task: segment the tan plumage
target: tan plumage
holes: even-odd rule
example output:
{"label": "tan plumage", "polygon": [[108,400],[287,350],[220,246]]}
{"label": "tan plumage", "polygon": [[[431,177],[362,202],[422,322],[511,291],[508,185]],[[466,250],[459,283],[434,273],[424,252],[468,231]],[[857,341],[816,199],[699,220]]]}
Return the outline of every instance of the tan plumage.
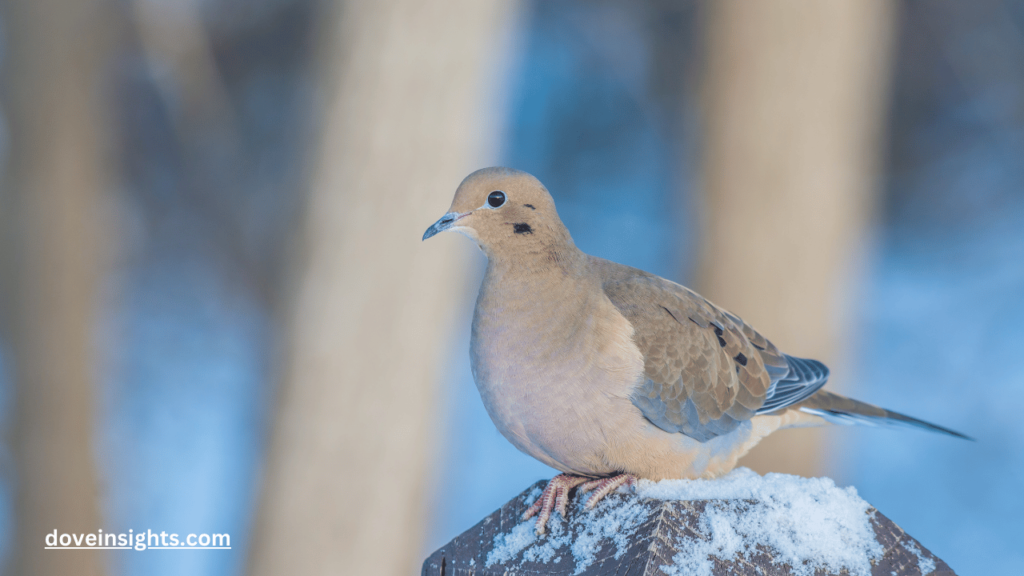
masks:
{"label": "tan plumage", "polygon": [[667,423],[682,429],[693,427],[685,419],[682,406],[688,399],[693,402],[701,426],[728,416],[735,423],[749,420],[763,404],[771,385],[771,380],[765,366],[785,366],[785,360],[774,346],[738,318],[726,313],[689,289],[658,277],[604,260],[594,267],[603,277],[604,292],[634,327],[634,341],[644,356],[646,381],[637,391],[650,399],[659,398],[664,405]]}
{"label": "tan plumage", "polygon": [[474,314],[471,355],[474,376],[485,406],[498,429],[518,448],[566,474],[554,479],[531,513],[540,512],[537,530],[542,530],[552,510],[579,481],[574,476],[615,477],[606,482],[584,484],[581,489],[595,489],[590,504],[617,485],[638,477],[650,479],[712,477],[725,473],[763,437],[780,428],[826,423],[903,423],[952,434],[960,434],[908,417],[821,390],[829,371],[822,363],[786,355],[745,322],[685,287],[642,271],[579,252],[559,218],[550,195],[536,177],[506,168],[488,168],[469,175],[458,188],[450,210],[424,234],[424,240],[443,230],[456,230],[474,239],[489,258]]}

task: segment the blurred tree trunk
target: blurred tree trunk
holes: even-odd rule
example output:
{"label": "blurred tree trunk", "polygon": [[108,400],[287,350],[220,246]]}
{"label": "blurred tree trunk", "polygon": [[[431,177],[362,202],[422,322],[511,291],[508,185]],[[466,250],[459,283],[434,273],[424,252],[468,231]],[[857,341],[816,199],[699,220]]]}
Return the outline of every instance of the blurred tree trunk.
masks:
{"label": "blurred tree trunk", "polygon": [[94,533],[101,528],[93,444],[93,382],[96,371],[93,342],[99,286],[106,262],[102,259],[104,194],[107,183],[100,80],[117,34],[111,5],[103,0],[3,2],[5,41],[3,109],[9,128],[8,153],[5,164],[3,203],[5,322],[14,353],[12,365],[16,383],[14,443],[17,528],[13,531],[15,554],[9,573],[30,575],[102,574],[105,556],[95,551],[44,551],[47,532]]}
{"label": "blurred tree trunk", "polygon": [[452,246],[421,245],[422,231],[447,210],[456,186],[482,159],[486,142],[496,142],[497,134],[487,134],[488,56],[499,45],[512,0],[455,0],[448,2],[390,0],[375,2],[345,1],[331,18],[333,43],[324,59],[324,72],[337,91],[328,100],[321,145],[302,235],[290,330],[290,348],[250,561],[251,574],[357,574],[408,575],[418,571],[428,460],[431,454],[439,360],[448,339],[454,301],[463,295],[463,272]]}
{"label": "blurred tree trunk", "polygon": [[[705,207],[698,278],[699,289],[710,299],[741,316],[790,354],[820,359],[834,366],[832,389],[848,387],[842,362],[835,363],[844,339],[843,303],[850,295],[853,266],[875,192],[887,90],[894,5],[884,0],[742,2],[732,0],[708,3],[704,179]],[[821,473],[821,431],[796,430],[770,436],[740,463],[758,469],[811,475]]]}

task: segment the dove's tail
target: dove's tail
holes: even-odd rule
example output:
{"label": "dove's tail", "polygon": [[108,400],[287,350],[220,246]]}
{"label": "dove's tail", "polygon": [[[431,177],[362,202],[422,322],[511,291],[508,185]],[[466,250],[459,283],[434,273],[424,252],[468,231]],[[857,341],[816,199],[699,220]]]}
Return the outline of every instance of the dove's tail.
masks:
{"label": "dove's tail", "polygon": [[845,425],[867,425],[871,426],[886,425],[907,426],[945,434],[968,440],[974,439],[953,430],[911,417],[823,390],[820,390],[811,397],[795,406],[801,411],[824,419],[831,423]]}

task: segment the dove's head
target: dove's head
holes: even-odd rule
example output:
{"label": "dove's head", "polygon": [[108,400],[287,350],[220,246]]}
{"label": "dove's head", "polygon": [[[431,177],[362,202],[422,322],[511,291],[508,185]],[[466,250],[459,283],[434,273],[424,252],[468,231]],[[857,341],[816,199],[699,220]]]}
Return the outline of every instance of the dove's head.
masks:
{"label": "dove's head", "polygon": [[574,246],[567,230],[558,217],[552,197],[540,181],[528,173],[503,167],[493,167],[479,170],[466,177],[457,190],[449,211],[425,231],[424,240],[446,230],[457,231],[475,240],[489,257],[504,255],[523,255],[539,253],[560,252]]}

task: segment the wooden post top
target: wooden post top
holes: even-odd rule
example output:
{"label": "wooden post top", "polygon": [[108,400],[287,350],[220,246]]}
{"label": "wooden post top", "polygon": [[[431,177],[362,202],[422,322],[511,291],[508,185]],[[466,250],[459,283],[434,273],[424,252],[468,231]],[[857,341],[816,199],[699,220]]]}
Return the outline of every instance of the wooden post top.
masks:
{"label": "wooden post top", "polygon": [[[856,574],[859,570],[795,567],[787,563],[785,554],[759,544],[752,550],[738,556],[723,558],[701,552],[714,537],[710,512],[730,501],[718,500],[661,500],[641,497],[635,494],[611,494],[593,510],[584,510],[578,499],[574,497],[568,513],[568,523],[557,514],[551,518],[548,535],[536,536],[533,521],[521,521],[521,515],[545,485],[545,481],[538,481],[477,524],[430,555],[423,564],[422,576],[545,576],[564,575],[587,576],[638,576],[671,575],[750,576],[796,575],[802,572],[820,576]],[[869,568],[871,576],[956,576],[949,567],[876,509],[868,508],[867,515],[877,543],[871,558],[863,563],[861,573]],[[731,501],[730,506],[749,507],[752,512],[760,504],[754,500]]]}

